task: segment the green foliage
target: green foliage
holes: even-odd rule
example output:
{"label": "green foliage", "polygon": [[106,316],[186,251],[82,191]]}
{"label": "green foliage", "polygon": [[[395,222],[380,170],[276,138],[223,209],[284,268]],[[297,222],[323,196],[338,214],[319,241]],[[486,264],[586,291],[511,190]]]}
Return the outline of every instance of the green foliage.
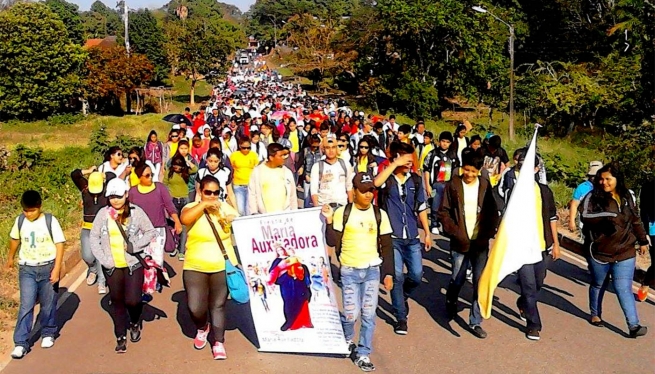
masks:
{"label": "green foliage", "polygon": [[77,5],[67,2],[64,0],[46,0],[44,3],[56,14],[66,27],[70,41],[80,45],[84,44],[84,28],[82,20],[80,16],[79,9]]}
{"label": "green foliage", "polygon": [[433,85],[426,82],[420,82],[413,79],[407,72],[403,77],[399,88],[394,91],[394,100],[404,112],[414,118],[422,117],[423,118],[431,118],[439,104],[439,99],[437,90]]}
{"label": "green foliage", "polygon": [[107,129],[104,125],[100,125],[93,130],[90,135],[89,140],[88,146],[92,154],[94,154],[98,160],[102,160],[105,152],[109,149],[110,145],[109,137]]}
{"label": "green foliage", "polygon": [[79,92],[80,84],[79,70],[83,63],[85,54],[81,47],[70,42],[64,24],[45,4],[21,2],[0,13],[0,119],[12,118],[33,119],[43,118],[56,111],[65,112],[69,100]]}
{"label": "green foliage", "polygon": [[154,85],[161,84],[168,76],[170,72],[170,68],[164,47],[164,35],[162,27],[159,25],[156,19],[148,9],[140,9],[135,12],[131,12],[129,16],[129,35],[131,52],[147,55],[148,59],[154,66],[154,75],[152,81]]}
{"label": "green foliage", "polygon": [[142,148],[144,144],[144,140],[125,134],[118,134],[110,146],[119,146],[124,152],[128,152],[131,148],[138,147]]}
{"label": "green foliage", "polygon": [[9,169],[14,170],[19,170],[32,169],[38,166],[43,160],[43,149],[39,148],[31,148],[26,146],[22,144],[18,144],[14,150],[9,158]]}
{"label": "green foliage", "polygon": [[76,114],[72,113],[66,113],[62,114],[58,114],[49,116],[47,120],[48,125],[72,125],[81,121],[85,118],[83,114],[79,113]]}
{"label": "green foliage", "polygon": [[644,121],[640,124],[625,126],[619,136],[613,137],[608,141],[608,153],[612,161],[617,161],[620,165],[626,177],[626,182],[629,187],[636,187],[641,185],[644,181],[655,173],[655,122],[651,121]]}
{"label": "green foliage", "polygon": [[108,7],[100,1],[96,0],[91,6],[89,11],[82,14],[82,17],[84,21],[85,32],[88,38],[103,38],[106,36],[115,36],[121,33],[123,26],[120,14],[115,10]]}
{"label": "green foliage", "polygon": [[574,188],[582,181],[585,179],[588,166],[588,161],[581,161],[577,159],[570,159],[563,157],[559,154],[555,153],[556,154],[546,154],[542,155],[547,173],[548,180],[560,183],[561,184],[570,188]]}

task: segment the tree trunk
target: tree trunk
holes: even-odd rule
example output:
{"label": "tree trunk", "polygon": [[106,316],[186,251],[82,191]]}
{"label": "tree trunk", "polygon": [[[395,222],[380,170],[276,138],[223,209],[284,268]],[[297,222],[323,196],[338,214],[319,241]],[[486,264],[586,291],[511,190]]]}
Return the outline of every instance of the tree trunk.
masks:
{"label": "tree trunk", "polygon": [[195,105],[195,90],[196,80],[195,75],[192,79],[191,83],[190,94],[190,105],[193,106]]}
{"label": "tree trunk", "polygon": [[131,113],[131,93],[130,91],[126,91],[126,111],[128,114]]}

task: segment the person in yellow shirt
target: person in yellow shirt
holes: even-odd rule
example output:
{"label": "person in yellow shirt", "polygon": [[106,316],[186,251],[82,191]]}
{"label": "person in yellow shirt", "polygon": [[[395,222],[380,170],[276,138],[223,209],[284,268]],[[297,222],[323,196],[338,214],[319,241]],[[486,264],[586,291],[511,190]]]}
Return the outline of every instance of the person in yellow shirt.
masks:
{"label": "person in yellow shirt", "polygon": [[[187,293],[190,315],[197,329],[197,333],[194,342],[194,347],[199,350],[205,347],[208,335],[211,327],[215,341],[212,345],[212,352],[214,359],[226,359],[225,343],[225,304],[227,300],[228,290],[225,271],[225,261],[208,219],[212,220],[229,259],[234,264],[238,263],[231,239],[231,222],[239,215],[230,205],[220,202],[219,197],[222,193],[219,181],[209,174],[200,181],[201,201],[188,204],[184,207],[180,218],[182,223],[189,228],[186,246],[186,256],[183,268],[183,279],[184,287]],[[210,315],[211,325],[208,319]]]}
{"label": "person in yellow shirt", "polygon": [[251,150],[251,141],[247,138],[239,140],[239,148],[237,152],[233,152],[230,156],[230,162],[234,171],[233,182],[232,180],[233,189],[239,214],[243,216],[248,214],[248,186],[253,169],[259,164],[259,158],[257,154]]}
{"label": "person in yellow shirt", "polygon": [[424,169],[423,171],[423,166],[426,158],[429,153],[434,149],[433,141],[434,137],[433,133],[429,131],[426,131],[423,136],[424,146],[421,148],[416,148],[419,152],[418,156],[419,162],[418,166],[419,168],[419,175],[423,175]]}
{"label": "person in yellow shirt", "polygon": [[[323,205],[322,211],[327,223],[328,245],[334,245],[336,253],[341,264],[340,271],[342,286],[343,307],[342,322],[346,339],[352,352],[355,364],[364,371],[371,371],[375,369],[369,358],[372,351],[372,346],[378,300],[378,285],[382,274],[385,288],[389,291],[393,288],[394,258],[391,235],[392,229],[387,213],[372,204],[375,187],[372,176],[365,173],[357,173],[353,179],[354,193],[354,203],[338,208],[335,213],[329,205]],[[355,324],[360,314],[362,319],[358,345],[353,342],[355,332]]]}

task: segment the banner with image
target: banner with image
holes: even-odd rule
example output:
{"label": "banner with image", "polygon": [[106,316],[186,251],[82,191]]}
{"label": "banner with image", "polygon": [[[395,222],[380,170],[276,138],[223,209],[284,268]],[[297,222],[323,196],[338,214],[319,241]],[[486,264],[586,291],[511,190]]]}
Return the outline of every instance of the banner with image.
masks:
{"label": "banner with image", "polygon": [[289,212],[241,217],[235,220],[232,225],[235,241],[250,290],[250,305],[261,351],[274,352],[339,354],[349,354],[342,327],[324,239],[324,224],[321,218],[320,207]]}

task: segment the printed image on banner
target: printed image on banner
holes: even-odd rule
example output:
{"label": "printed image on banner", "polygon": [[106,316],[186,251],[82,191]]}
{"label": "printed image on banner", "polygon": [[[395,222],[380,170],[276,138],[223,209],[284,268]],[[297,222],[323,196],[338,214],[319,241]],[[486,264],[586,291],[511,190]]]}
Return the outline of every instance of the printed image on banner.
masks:
{"label": "printed image on banner", "polygon": [[250,305],[261,351],[303,353],[349,354],[340,320],[340,316],[330,272],[330,264],[324,240],[324,224],[321,218],[320,207],[281,213],[240,217],[233,222],[232,227],[241,262],[250,286]]}

